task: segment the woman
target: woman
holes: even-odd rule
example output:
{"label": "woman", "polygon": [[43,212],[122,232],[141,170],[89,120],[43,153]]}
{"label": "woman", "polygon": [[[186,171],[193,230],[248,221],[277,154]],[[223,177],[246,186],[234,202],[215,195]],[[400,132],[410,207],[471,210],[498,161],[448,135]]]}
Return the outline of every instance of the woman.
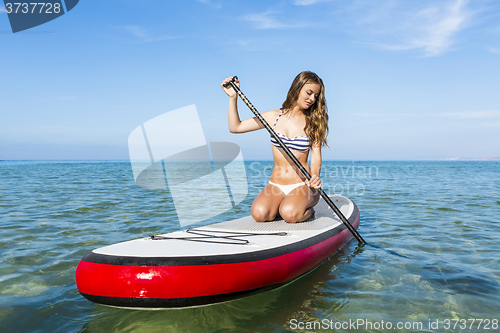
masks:
{"label": "woman", "polygon": [[[311,179],[307,181],[276,141],[271,137],[274,166],[269,182],[262,191],[255,199],[252,205],[251,214],[256,221],[261,222],[272,221],[278,213],[285,221],[290,223],[303,222],[314,214],[314,207],[319,200],[319,194],[317,190],[322,186],[319,177],[322,160],[321,155],[321,148],[325,145],[328,131],[328,118],[323,81],[313,72],[306,71],[299,74],[294,80],[289,90],[285,101],[280,109],[262,113],[263,118],[271,125],[277,134],[298,160],[311,175]],[[229,108],[228,115],[229,129],[231,133],[243,133],[265,128],[256,117],[241,121],[237,109],[237,94],[231,86],[225,87],[232,77],[223,80],[222,87],[229,97]],[[310,153],[311,167],[307,162]],[[235,82],[239,87],[239,80]]]}

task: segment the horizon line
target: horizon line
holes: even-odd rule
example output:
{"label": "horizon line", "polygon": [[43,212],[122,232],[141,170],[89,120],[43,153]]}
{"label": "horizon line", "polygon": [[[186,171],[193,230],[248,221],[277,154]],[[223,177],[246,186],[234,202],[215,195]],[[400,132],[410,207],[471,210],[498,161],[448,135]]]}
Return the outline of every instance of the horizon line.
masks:
{"label": "horizon line", "polygon": [[[348,161],[356,162],[375,161],[379,162],[404,161],[410,162],[412,161],[416,162],[421,161],[423,162],[428,161],[441,161],[445,162],[462,161],[500,161],[500,157],[487,157],[473,158],[455,157],[453,158],[432,158],[410,159],[326,159],[321,162],[350,162]],[[0,159],[0,162],[28,161],[51,162],[76,162],[80,161],[109,162],[130,162],[130,159]],[[248,160],[244,160],[244,162],[262,161],[268,162],[272,162],[272,159],[250,159]]]}

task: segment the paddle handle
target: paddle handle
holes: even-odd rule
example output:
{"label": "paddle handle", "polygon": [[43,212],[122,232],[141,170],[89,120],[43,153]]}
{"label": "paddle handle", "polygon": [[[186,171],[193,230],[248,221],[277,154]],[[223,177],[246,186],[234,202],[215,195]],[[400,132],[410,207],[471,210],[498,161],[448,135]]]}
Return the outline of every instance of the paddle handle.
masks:
{"label": "paddle handle", "polygon": [[[225,87],[231,85],[238,95],[275,140],[277,141],[280,146],[299,169],[304,176],[305,176],[307,180],[311,180],[311,175],[309,173],[290,150],[283,142],[273,129],[262,116],[248,99],[241,91],[237,85],[235,84],[236,76],[233,76],[233,80],[226,84],[225,83]],[[349,230],[362,245],[365,245],[366,243],[356,230],[348,221],[346,218],[333,202],[328,195],[324,192],[322,188],[319,188],[318,190],[321,196],[333,210],[340,219]]]}

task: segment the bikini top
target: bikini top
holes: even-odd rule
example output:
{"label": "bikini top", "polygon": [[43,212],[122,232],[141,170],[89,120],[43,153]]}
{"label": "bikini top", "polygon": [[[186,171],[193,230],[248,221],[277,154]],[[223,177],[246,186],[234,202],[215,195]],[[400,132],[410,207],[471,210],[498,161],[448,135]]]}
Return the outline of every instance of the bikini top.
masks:
{"label": "bikini top", "polygon": [[[309,140],[307,136],[297,136],[293,138],[289,138],[282,134],[278,132],[276,132],[277,135],[289,149],[294,150],[307,152],[310,148]],[[281,148],[278,142],[271,136],[271,142],[273,146],[277,148]],[[273,126],[273,129],[281,116],[285,110],[282,110],[275,122]]]}

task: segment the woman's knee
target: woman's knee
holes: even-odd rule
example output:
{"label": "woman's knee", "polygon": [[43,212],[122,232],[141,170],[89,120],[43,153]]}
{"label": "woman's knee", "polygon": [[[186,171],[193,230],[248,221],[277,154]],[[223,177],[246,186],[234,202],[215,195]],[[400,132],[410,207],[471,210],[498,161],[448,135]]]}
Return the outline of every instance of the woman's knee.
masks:
{"label": "woman's knee", "polygon": [[296,209],[297,208],[292,205],[282,205],[279,211],[281,216],[286,222],[291,223],[295,223],[299,221],[304,212],[301,212]]}
{"label": "woman's knee", "polygon": [[255,221],[260,222],[265,222],[273,220],[276,214],[272,214],[267,207],[262,206],[258,205],[253,205],[251,209],[251,214]]}

